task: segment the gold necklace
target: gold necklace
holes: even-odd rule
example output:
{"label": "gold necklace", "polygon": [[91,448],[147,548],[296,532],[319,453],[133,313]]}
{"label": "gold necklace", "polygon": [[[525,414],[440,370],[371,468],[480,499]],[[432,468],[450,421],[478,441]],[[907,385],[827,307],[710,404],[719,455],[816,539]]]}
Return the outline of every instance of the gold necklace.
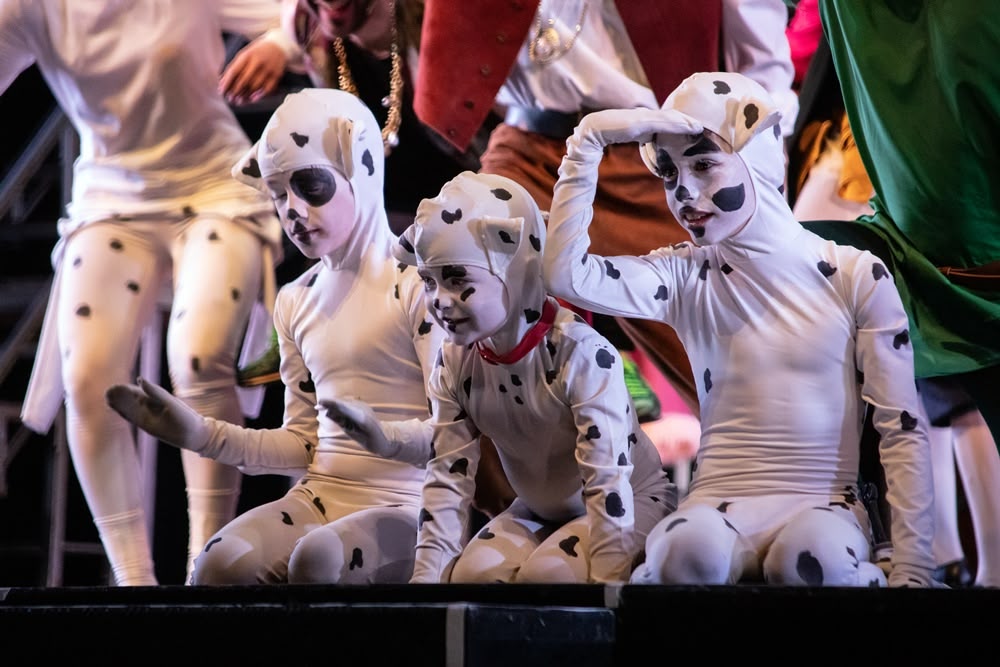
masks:
{"label": "gold necklace", "polygon": [[585,3],[577,20],[573,34],[564,45],[559,34],[555,27],[555,18],[547,18],[547,26],[543,28],[541,10],[540,6],[536,17],[533,36],[528,46],[528,52],[530,60],[541,65],[546,65],[565,55],[573,46],[582,29],[583,22],[587,11],[587,4]]}
{"label": "gold necklace", "polygon": [[[402,72],[402,58],[399,52],[395,15],[395,2],[392,4],[393,19],[391,31],[391,57],[390,90],[389,94],[381,100],[382,106],[389,109],[385,125],[381,131],[385,155],[389,155],[399,142],[398,132],[401,121],[401,113],[403,81]],[[342,39],[338,37],[334,39],[332,46],[337,60],[338,86],[342,90],[359,97],[357,88],[348,65],[346,51]]]}

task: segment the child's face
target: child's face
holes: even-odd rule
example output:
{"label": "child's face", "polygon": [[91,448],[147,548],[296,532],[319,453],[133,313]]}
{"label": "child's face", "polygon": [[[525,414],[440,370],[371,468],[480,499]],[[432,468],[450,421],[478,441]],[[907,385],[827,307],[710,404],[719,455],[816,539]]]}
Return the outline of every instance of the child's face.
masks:
{"label": "child's face", "polygon": [[315,259],[328,255],[343,246],[355,226],[355,201],[349,182],[338,172],[327,167],[311,167],[290,171],[282,172],[267,179],[266,184],[273,200],[285,233],[300,251],[308,258]]}
{"label": "child's face", "polygon": [[485,339],[497,332],[506,321],[509,306],[505,287],[502,281],[484,268],[473,266],[447,265],[439,267],[424,267],[418,270],[424,284],[424,294],[428,310],[437,323],[443,328],[452,342],[458,345],[465,345]]}
{"label": "child's face", "polygon": [[711,245],[730,237],[742,229],[749,220],[754,210],[753,186],[747,169],[743,161],[722,138],[709,130],[699,135],[659,135],[656,140],[657,169],[663,178],[668,206],[678,221],[687,228],[696,245]]}

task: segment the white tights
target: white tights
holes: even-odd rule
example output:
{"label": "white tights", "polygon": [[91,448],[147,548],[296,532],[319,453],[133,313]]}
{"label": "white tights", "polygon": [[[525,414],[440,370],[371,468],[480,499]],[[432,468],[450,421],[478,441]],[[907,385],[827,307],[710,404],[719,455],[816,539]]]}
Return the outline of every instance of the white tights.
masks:
{"label": "white tights", "polygon": [[[68,239],[62,259],[58,327],[66,399],[68,440],[75,471],[109,559],[118,585],[152,585],[156,580],[146,526],[137,453],[131,427],[105,404],[104,393],[111,384],[133,381],[140,335],[160,303],[165,281],[172,277],[172,305],[167,331],[167,357],[173,392],[202,414],[237,423],[243,421],[235,389],[235,360],[261,281],[261,241],[236,222],[206,216],[183,222],[156,221],[95,223],[81,228]],[[190,531],[189,554],[198,554],[206,538],[234,516],[240,487],[240,472],[193,454],[183,459],[188,494]]]}

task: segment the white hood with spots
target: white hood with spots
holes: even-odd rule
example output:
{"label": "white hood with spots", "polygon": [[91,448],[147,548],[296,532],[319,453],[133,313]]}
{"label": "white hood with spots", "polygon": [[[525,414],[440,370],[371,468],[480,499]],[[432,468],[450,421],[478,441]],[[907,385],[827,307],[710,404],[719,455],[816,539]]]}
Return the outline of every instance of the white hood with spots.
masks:
{"label": "white hood with spots", "polygon": [[[785,168],[784,145],[779,124],[781,113],[778,106],[763,87],[742,74],[723,72],[694,73],[683,81],[667,98],[661,108],[681,118],[692,126],[712,131],[730,144],[748,168],[754,188],[753,195],[756,205],[750,221],[741,231],[721,243],[743,257],[773,250],[776,241],[782,245],[803,230],[792,214],[784,195]],[[656,136],[651,140],[640,145],[640,152],[645,163],[654,174],[661,177],[656,168]],[[720,97],[726,101],[720,105]]]}
{"label": "white hood with spots", "polygon": [[267,193],[266,179],[278,173],[312,167],[329,167],[343,175],[350,183],[354,194],[356,222],[353,233],[345,245],[323,260],[326,265],[335,269],[355,266],[366,251],[384,248],[387,253],[392,234],[388,224],[383,201],[384,155],[380,127],[368,107],[355,96],[336,89],[308,88],[287,96],[266,125],[260,139],[232,169],[233,178]]}
{"label": "white hood with spots", "polygon": [[522,186],[503,176],[467,172],[460,174],[444,185],[437,197],[423,200],[418,208],[414,224],[404,231],[393,248],[394,255],[402,262],[420,267],[438,267],[446,265],[474,266],[486,269],[504,283],[511,311],[505,324],[488,342],[494,351],[502,354],[517,345],[536,320],[545,300],[541,263],[545,234],[544,220],[536,202]]}

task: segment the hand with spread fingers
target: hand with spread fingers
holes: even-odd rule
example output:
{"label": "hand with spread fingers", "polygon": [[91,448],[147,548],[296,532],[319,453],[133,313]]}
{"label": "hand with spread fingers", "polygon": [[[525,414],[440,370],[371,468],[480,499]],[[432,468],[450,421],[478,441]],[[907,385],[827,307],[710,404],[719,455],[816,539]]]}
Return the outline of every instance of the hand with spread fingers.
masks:
{"label": "hand with spread fingers", "polygon": [[198,452],[204,448],[209,438],[209,431],[205,423],[205,418],[165,389],[138,377],[136,385],[120,384],[111,386],[106,392],[107,404],[124,418],[158,439],[178,447]]}
{"label": "hand with spread fingers", "polygon": [[319,408],[325,409],[331,420],[343,429],[344,433],[353,439],[370,452],[384,458],[405,462],[418,467],[424,467],[433,454],[431,443],[432,429],[430,423],[414,419],[401,422],[380,421],[367,403],[358,400],[342,398],[320,400]]}

